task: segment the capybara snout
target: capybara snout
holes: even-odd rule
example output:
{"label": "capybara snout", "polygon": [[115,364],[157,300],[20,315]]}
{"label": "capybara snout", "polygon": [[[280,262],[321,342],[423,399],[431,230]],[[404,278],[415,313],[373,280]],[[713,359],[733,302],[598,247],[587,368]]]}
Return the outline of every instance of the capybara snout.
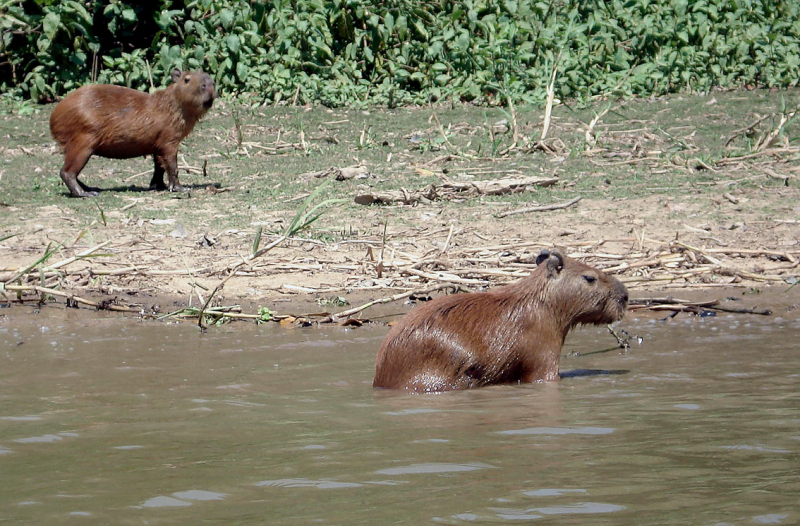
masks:
{"label": "capybara snout", "polygon": [[621,320],[628,306],[628,293],[623,284],[613,277],[555,251],[543,250],[537,258],[537,266],[529,276],[517,282],[488,292],[460,294],[438,298],[411,311],[391,328],[377,356],[374,386],[423,392],[471,388],[494,384],[557,380],[561,348],[568,332],[577,324],[606,324]]}
{"label": "capybara snout", "polygon": [[[211,107],[217,95],[213,78],[202,71],[186,72],[176,69],[171,74],[172,83],[166,88],[150,94],[115,85],[86,85],[70,93],[54,109],[50,119],[51,134],[64,151],[64,163],[59,174],[73,196],[82,197],[97,195],[97,190],[89,187],[79,180],[78,176],[92,155],[121,159],[152,155],[154,160],[154,170],[149,189],[177,191],[184,190],[178,179],[177,155],[179,144],[193,129],[198,121]],[[168,187],[164,182],[164,172],[168,175]]]}

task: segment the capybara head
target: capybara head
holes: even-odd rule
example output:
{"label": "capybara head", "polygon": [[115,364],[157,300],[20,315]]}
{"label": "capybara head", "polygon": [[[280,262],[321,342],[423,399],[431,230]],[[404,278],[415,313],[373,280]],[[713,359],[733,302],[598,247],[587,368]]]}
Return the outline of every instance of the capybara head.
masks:
{"label": "capybara head", "polygon": [[200,107],[199,113],[203,113],[211,107],[216,96],[215,83],[211,76],[201,71],[184,72],[177,68],[172,71],[172,80],[175,85],[176,97],[183,108],[197,112]]}
{"label": "capybara head", "polygon": [[604,324],[616,322],[624,316],[628,303],[628,293],[624,285],[615,278],[576,260],[564,256],[558,251],[544,249],[537,257],[536,262],[538,266],[535,272],[543,274],[546,281],[542,291],[542,299],[569,328],[579,324]]}

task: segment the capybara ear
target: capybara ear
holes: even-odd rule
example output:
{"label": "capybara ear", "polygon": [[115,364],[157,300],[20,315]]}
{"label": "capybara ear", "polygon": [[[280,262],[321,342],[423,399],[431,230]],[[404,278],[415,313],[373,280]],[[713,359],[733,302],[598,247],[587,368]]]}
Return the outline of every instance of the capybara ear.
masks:
{"label": "capybara ear", "polygon": [[548,268],[554,269],[557,273],[562,271],[564,267],[564,261],[563,257],[561,253],[556,251],[552,251],[548,260]]}
{"label": "capybara ear", "polygon": [[538,256],[537,255],[536,262],[537,266],[541,264],[544,261],[548,259],[550,255],[550,251],[546,249],[543,249]]}
{"label": "capybara ear", "polygon": [[173,82],[176,84],[183,74],[183,73],[180,69],[176,68],[172,70],[171,77]]}
{"label": "capybara ear", "polygon": [[564,262],[563,257],[560,253],[555,251],[543,250],[537,258],[537,263],[541,264],[543,262],[546,264],[547,272],[550,277],[553,278],[557,277],[564,267]]}

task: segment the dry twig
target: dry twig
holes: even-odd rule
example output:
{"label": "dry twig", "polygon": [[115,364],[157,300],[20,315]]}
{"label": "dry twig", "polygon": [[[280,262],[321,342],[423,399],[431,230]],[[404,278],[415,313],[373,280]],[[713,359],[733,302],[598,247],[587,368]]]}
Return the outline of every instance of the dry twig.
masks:
{"label": "dry twig", "polygon": [[504,212],[496,214],[496,217],[501,218],[512,215],[533,212],[549,211],[568,208],[579,202],[582,198],[580,195],[567,202],[549,205],[545,205],[532,207],[528,207],[511,211]]}

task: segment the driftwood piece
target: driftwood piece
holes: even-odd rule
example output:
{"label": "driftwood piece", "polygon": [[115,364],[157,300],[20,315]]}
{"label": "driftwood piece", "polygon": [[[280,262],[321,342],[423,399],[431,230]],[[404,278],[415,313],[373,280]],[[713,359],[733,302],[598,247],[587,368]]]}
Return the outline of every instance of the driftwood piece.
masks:
{"label": "driftwood piece", "polygon": [[406,204],[427,203],[437,200],[446,200],[484,195],[498,195],[524,192],[533,187],[545,187],[555,185],[560,179],[556,177],[517,177],[492,180],[461,182],[447,180],[440,184],[433,184],[423,189],[410,191],[404,189],[384,192],[374,192],[358,195],[354,199],[357,204],[393,204],[397,203]]}

